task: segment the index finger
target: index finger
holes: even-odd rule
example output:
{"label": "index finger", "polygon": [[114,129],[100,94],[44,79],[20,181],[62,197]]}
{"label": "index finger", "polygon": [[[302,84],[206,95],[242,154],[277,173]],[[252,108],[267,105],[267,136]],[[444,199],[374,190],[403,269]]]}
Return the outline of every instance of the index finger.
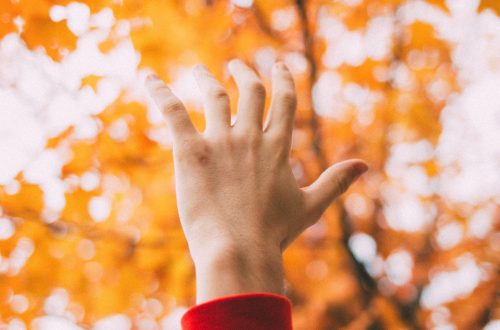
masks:
{"label": "index finger", "polygon": [[192,123],[186,110],[182,103],[163,82],[160,78],[155,75],[151,75],[147,77],[146,86],[148,91],[158,107],[159,107],[172,133],[174,140],[176,140],[182,137],[185,138],[190,136],[194,136],[198,134]]}

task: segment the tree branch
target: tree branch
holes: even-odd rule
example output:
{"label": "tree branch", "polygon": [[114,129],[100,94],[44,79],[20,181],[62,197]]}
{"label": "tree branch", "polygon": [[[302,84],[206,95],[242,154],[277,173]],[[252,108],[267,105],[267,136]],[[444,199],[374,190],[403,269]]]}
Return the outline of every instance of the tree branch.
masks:
{"label": "tree branch", "polygon": [[[378,291],[377,283],[368,272],[363,264],[356,259],[348,243],[349,239],[352,234],[351,220],[347,211],[339,198],[336,203],[342,230],[342,236],[341,240],[346,251],[350,259],[360,287],[363,293],[363,303],[365,309],[370,308],[371,301],[377,296],[382,296]],[[314,51],[314,39],[309,27],[309,19],[306,5],[304,0],[296,0],[295,3],[300,20],[304,49],[304,54],[309,64],[309,82],[311,91],[317,80],[318,72]],[[328,167],[328,163],[322,147],[323,146],[321,130],[321,122],[314,110],[311,95],[309,111],[309,120],[308,125],[312,138],[312,148],[318,162],[319,166],[322,171]],[[403,320],[408,320],[408,313],[403,306],[389,296],[388,301],[395,306]],[[414,323],[415,311],[410,312],[410,321]],[[419,329],[416,324],[412,324],[414,329]]]}
{"label": "tree branch", "polygon": [[[304,48],[304,54],[309,64],[309,79],[310,91],[317,80],[318,73],[314,53],[314,39],[309,28],[309,19],[306,6],[304,0],[296,0],[295,4],[298,12],[302,32],[302,36]],[[322,171],[328,167],[328,163],[326,157],[323,152],[323,147],[320,123],[319,119],[313,107],[312,96],[310,97],[309,118],[308,125],[312,138],[312,148]]]}

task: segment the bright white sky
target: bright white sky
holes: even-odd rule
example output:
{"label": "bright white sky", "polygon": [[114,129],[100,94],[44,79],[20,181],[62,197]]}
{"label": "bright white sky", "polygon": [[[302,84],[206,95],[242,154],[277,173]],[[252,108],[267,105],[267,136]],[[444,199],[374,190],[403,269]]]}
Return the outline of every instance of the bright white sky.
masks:
{"label": "bright white sky", "polygon": [[[494,206],[500,203],[500,66],[500,19],[491,12],[477,13],[478,0],[448,0],[451,16],[421,1],[410,1],[399,10],[404,25],[417,20],[432,24],[440,37],[453,45],[452,62],[458,73],[461,92],[446,99],[447,103],[441,117],[442,133],[436,146],[425,140],[410,143],[394,141],[386,167],[389,178],[381,188],[385,200],[384,211],[389,226],[400,231],[420,231],[435,220],[436,208],[432,201],[423,202],[421,197],[436,193],[451,204],[469,203],[482,206],[473,212],[465,229],[452,223],[439,229],[436,239],[441,248],[448,249],[456,245],[465,236],[485,237],[491,229]],[[96,45],[107,37],[115,21],[112,11],[108,9],[92,15],[85,4],[73,3],[66,7],[54,6],[50,17],[55,21],[65,20],[73,33],[80,37],[77,48],[57,64],[42,52],[28,50],[16,34],[7,35],[0,42],[0,183],[14,194],[20,185],[13,178],[22,170],[28,181],[39,184],[44,191],[46,221],[57,221],[57,215],[65,206],[65,185],[60,178],[61,167],[70,158],[70,150],[65,146],[49,151],[44,149],[47,139],[57,135],[70,126],[75,126],[74,139],[85,139],[96,135],[100,128],[93,116],[102,111],[124,91],[129,99],[147,103],[151,122],[159,128],[150,134],[152,138],[165,145],[169,144],[168,134],[162,125],[160,116],[146,97],[143,82],[147,72],[138,70],[139,57],[129,37],[128,22],[118,22],[124,40],[107,54],[101,53]],[[373,105],[382,96],[355,84],[344,84],[335,69],[342,64],[359,65],[368,58],[382,59],[389,55],[393,30],[393,18],[388,16],[374,17],[364,30],[349,31],[338,18],[325,16],[320,18],[319,37],[326,39],[329,45],[322,60],[329,71],[321,74],[313,90],[314,104],[318,114],[344,121],[348,106],[356,106],[358,122],[369,124],[373,115]],[[438,313],[436,328],[449,326],[442,304],[469,293],[485,278],[484,272],[471,255],[465,254],[456,260],[456,270],[435,273],[423,293],[421,305]],[[356,254],[374,274],[385,274],[394,285],[401,285],[411,280],[412,258],[408,251],[398,250],[384,260],[378,255],[375,241],[368,235],[359,233],[352,237],[350,244]],[[63,288],[46,298],[46,315],[33,323],[40,329],[81,329],[72,323],[72,317],[66,310],[68,297]],[[131,329],[131,322],[125,315],[111,315],[95,324],[93,329]],[[189,68],[181,68],[174,89],[182,99],[191,102]],[[184,309],[180,309],[156,325],[145,319],[140,329],[175,329]],[[12,266],[5,268],[0,263],[0,272],[15,265],[21,267],[34,249],[30,240],[19,242],[19,253],[11,257]],[[104,197],[90,202],[89,210],[95,221],[105,221],[109,212],[109,203]],[[426,177],[421,164],[434,157],[444,169],[436,178]],[[291,13],[284,10],[273,14],[273,25],[278,29],[286,29],[292,22]],[[412,78],[404,64],[397,70],[397,84],[403,88],[412,88]],[[96,91],[88,87],[80,89],[81,79],[91,74],[102,76]],[[14,229],[0,213],[0,240],[11,237]],[[437,97],[447,97],[448,86],[441,80],[429,85]],[[82,187],[93,187],[100,174],[89,172],[80,179]],[[275,57],[272,50],[264,49],[258,52],[257,62],[265,65]],[[128,130],[125,122],[119,122],[111,133],[115,139],[125,138]],[[22,310],[27,302],[21,297],[14,297],[11,306]],[[292,53],[289,58],[299,67],[304,67],[303,57]],[[8,330],[26,329],[20,320],[14,320]],[[248,7],[253,1],[234,2]],[[358,1],[342,0],[354,6]]]}

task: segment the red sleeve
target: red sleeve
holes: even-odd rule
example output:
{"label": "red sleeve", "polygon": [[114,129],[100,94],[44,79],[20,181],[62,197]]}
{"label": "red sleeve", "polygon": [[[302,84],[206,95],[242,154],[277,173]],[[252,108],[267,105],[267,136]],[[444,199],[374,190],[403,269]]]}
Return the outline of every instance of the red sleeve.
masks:
{"label": "red sleeve", "polygon": [[279,295],[268,293],[247,293],[245,294],[233,295],[219,298],[197,305],[189,309],[183,316],[181,322],[183,330],[227,330],[231,329],[260,330],[292,330],[291,309],[291,305],[290,300],[285,297]]}

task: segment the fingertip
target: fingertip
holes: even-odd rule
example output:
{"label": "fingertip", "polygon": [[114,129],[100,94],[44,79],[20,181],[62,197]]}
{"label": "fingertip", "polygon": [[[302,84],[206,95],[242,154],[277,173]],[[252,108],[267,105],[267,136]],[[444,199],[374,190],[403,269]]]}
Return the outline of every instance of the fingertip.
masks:
{"label": "fingertip", "polygon": [[235,59],[230,60],[227,64],[227,68],[230,74],[232,75],[234,71],[234,69],[235,63],[234,65]]}
{"label": "fingertip", "polygon": [[232,59],[228,62],[228,66],[234,66],[240,64],[238,63],[242,63],[242,60],[238,58],[234,58]]}
{"label": "fingertip", "polygon": [[278,69],[284,70],[288,70],[288,68],[283,61],[279,60],[275,62],[274,66]]}
{"label": "fingertip", "polygon": [[240,66],[245,65],[243,61],[237,58],[233,59],[231,59],[228,63],[228,69],[230,73],[234,73],[237,67]]}
{"label": "fingertip", "polygon": [[160,80],[159,76],[157,74],[151,73],[153,74],[149,74],[146,78],[146,82],[152,82],[158,80]]}
{"label": "fingertip", "polygon": [[159,92],[160,88],[165,89],[168,93],[169,89],[157,74],[150,74],[146,77],[145,86],[146,88],[149,93],[152,97],[155,97]]}
{"label": "fingertip", "polygon": [[293,77],[290,71],[286,65],[281,61],[277,61],[273,66],[272,70],[272,74],[277,77],[282,77],[288,80],[293,80]]}
{"label": "fingertip", "polygon": [[193,70],[196,74],[196,72],[203,73],[209,72],[208,68],[203,64],[199,63],[201,64],[196,64],[193,68]]}
{"label": "fingertip", "polygon": [[155,99],[159,97],[167,97],[173,95],[173,93],[169,87],[164,83],[160,80],[152,80],[146,85],[148,91],[153,99]]}
{"label": "fingertip", "polygon": [[359,159],[355,159],[354,162],[353,166],[352,168],[354,172],[356,177],[358,177],[364,173],[368,171],[369,167],[367,163],[364,161]]}

